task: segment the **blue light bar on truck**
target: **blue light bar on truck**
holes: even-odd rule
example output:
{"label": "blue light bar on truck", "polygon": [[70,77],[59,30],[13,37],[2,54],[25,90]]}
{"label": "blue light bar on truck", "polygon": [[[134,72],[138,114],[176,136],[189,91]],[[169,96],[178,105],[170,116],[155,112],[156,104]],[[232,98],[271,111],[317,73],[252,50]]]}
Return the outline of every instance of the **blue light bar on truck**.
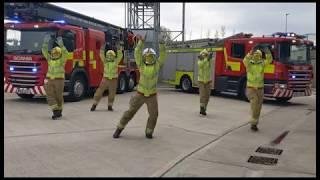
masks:
{"label": "blue light bar on truck", "polygon": [[17,20],[8,19],[4,20],[7,21],[4,23],[13,23],[18,24],[16,23],[21,23],[21,22]]}
{"label": "blue light bar on truck", "polygon": [[56,23],[60,23],[64,24],[66,22],[63,20],[56,20],[52,22]]}
{"label": "blue light bar on truck", "polygon": [[297,35],[295,33],[291,32],[289,33],[277,32],[272,34],[273,37],[277,35],[280,37],[294,37]]}

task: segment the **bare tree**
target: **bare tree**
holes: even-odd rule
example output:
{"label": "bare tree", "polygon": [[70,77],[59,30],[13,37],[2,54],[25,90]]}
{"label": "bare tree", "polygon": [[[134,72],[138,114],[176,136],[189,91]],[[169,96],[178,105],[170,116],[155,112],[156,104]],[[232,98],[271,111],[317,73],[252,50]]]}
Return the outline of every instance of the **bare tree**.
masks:
{"label": "bare tree", "polygon": [[207,38],[210,38],[210,29],[208,29],[207,34]]}
{"label": "bare tree", "polygon": [[219,38],[219,33],[217,29],[215,32],[215,33],[214,37],[217,38]]}
{"label": "bare tree", "polygon": [[225,29],[226,29],[224,25],[222,26],[221,27],[221,32],[220,32],[222,39],[225,35]]}
{"label": "bare tree", "polygon": [[171,42],[172,42],[172,35],[170,31],[171,30],[163,26],[160,27],[161,35],[164,39],[164,40],[166,43]]}

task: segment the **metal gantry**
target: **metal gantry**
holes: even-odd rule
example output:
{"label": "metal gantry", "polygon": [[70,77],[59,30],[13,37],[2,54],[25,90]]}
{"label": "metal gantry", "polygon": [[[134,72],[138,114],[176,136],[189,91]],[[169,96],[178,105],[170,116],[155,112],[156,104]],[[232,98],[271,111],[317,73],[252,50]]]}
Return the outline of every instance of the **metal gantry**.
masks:
{"label": "metal gantry", "polygon": [[[126,9],[125,14],[125,20],[126,28],[127,28],[136,32],[139,34],[138,30],[139,31],[144,33],[143,34],[148,31],[148,36],[146,40],[146,44],[153,44],[151,45],[157,52],[158,48],[158,38],[160,33],[163,32],[160,28],[160,3],[147,3],[134,2],[130,3],[126,3],[125,6]],[[184,42],[185,38],[185,3],[183,3],[182,8],[182,30],[176,31],[167,31],[170,32],[178,33],[178,35],[173,38],[172,37],[172,42],[180,36],[182,36],[182,42]]]}
{"label": "metal gantry", "polygon": [[128,28],[128,29],[139,33],[139,31],[143,34],[147,33],[148,34],[146,38],[146,43],[151,45],[157,52],[158,48],[158,36],[160,32],[160,3],[147,3],[134,2],[130,3],[126,3],[126,21],[125,19],[126,24],[126,28]]}

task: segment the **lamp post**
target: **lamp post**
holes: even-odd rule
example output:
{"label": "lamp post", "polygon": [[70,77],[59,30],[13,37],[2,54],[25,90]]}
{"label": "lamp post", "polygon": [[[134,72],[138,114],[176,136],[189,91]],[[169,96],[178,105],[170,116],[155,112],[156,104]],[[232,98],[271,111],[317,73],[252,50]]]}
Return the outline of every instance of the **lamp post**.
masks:
{"label": "lamp post", "polygon": [[284,14],[286,15],[286,20],[285,31],[287,34],[287,16],[290,14],[288,13]]}

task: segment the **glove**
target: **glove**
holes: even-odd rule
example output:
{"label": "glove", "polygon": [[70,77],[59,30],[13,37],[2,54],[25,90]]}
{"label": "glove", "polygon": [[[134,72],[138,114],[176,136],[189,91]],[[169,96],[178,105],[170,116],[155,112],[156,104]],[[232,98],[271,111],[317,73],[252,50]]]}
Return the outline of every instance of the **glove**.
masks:
{"label": "glove", "polygon": [[211,59],[212,59],[213,55],[212,51],[211,54],[210,52],[208,58]]}
{"label": "glove", "polygon": [[63,41],[61,36],[59,36],[56,41],[56,42],[61,48],[63,45]]}

